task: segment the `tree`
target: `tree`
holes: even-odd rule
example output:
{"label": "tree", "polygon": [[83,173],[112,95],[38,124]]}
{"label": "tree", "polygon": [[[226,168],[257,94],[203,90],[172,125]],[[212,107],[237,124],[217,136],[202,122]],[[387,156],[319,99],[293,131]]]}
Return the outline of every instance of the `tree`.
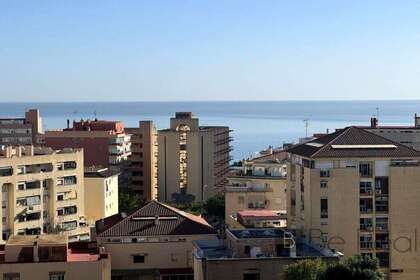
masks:
{"label": "tree", "polygon": [[322,280],[322,278],[327,266],[325,262],[324,262],[319,259],[312,260],[311,258],[306,260],[300,261],[286,266],[285,271],[285,280]]}
{"label": "tree", "polygon": [[203,207],[205,211],[208,216],[213,216],[223,220],[225,215],[225,199],[224,195],[220,194],[217,195],[210,198],[204,203]]}
{"label": "tree", "polygon": [[377,259],[373,259],[367,256],[356,255],[341,263],[335,263],[328,265],[319,259],[315,260],[305,260],[286,266],[285,273],[286,280],[334,280],[338,279],[343,280],[384,280],[384,275],[379,271],[379,267]]}
{"label": "tree", "polygon": [[132,191],[128,189],[120,189],[119,196],[119,212],[130,212],[144,205],[144,200],[142,199],[136,194]]}

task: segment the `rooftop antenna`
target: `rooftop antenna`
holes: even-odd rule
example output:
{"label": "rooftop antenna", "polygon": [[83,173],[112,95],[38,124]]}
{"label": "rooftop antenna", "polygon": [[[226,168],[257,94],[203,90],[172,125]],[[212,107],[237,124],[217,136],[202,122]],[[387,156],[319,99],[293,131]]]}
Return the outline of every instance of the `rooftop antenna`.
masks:
{"label": "rooftop antenna", "polygon": [[309,123],[309,119],[305,119],[303,120],[305,127],[305,137],[309,136],[308,135],[308,129]]}

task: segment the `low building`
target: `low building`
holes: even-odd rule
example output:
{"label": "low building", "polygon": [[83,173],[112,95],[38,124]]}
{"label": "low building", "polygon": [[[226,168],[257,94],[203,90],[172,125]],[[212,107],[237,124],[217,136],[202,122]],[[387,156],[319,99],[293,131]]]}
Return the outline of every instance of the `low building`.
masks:
{"label": "low building", "polygon": [[157,168],[158,148],[156,127],[152,121],[139,121],[139,127],[133,128],[125,128],[126,132],[131,135],[131,154],[129,157],[129,173],[130,180],[129,187],[139,196],[146,200],[158,199],[158,186],[157,182],[158,178]]}
{"label": "low building", "polygon": [[86,218],[90,224],[94,224],[97,220],[111,216],[118,213],[118,177],[119,173],[106,168],[99,169],[91,167],[85,169],[84,174],[85,214]]}
{"label": "low building", "polygon": [[116,279],[139,279],[141,274],[141,279],[193,279],[193,262],[192,258],[193,246],[192,242],[197,240],[218,239],[214,230],[203,218],[179,210],[154,200],[129,215],[118,214],[96,222],[97,243],[104,247],[112,256],[112,276]]}
{"label": "low building", "polygon": [[0,118],[0,145],[37,145],[37,136],[43,132],[42,125],[42,120],[39,111],[36,109],[31,109],[25,112],[25,117],[21,118]]}
{"label": "low building", "polygon": [[225,240],[200,240],[194,242],[195,249],[194,254],[194,280],[280,280],[284,279],[284,270],[285,266],[300,260],[319,258],[328,262],[337,262],[342,255],[298,240],[290,233],[282,229],[257,229],[233,230],[227,229]]}
{"label": "low building", "polygon": [[87,246],[90,243],[83,243],[78,246],[75,245],[69,246],[66,235],[41,235],[37,236],[12,236],[0,252],[0,274],[4,280],[30,280],[34,279],[67,280],[111,280],[111,261],[109,256],[102,248]]}
{"label": "low building", "polygon": [[16,147],[8,146],[0,150],[0,185],[2,189],[1,196],[2,211],[1,212],[2,222],[0,226],[3,240],[7,240],[9,235],[37,235],[43,233],[62,232],[69,236],[70,241],[89,238],[89,229],[85,218],[84,201],[83,151],[79,149],[66,149],[55,151],[49,148],[44,148],[29,146],[20,146]]}
{"label": "low building", "polygon": [[225,188],[226,213],[225,221],[229,227],[241,227],[237,222],[237,212],[245,210],[272,210],[281,212],[286,210],[286,164],[282,161],[275,160],[271,158],[266,160],[265,156],[258,159],[254,159],[250,161],[243,161],[241,166],[235,169],[229,174],[227,186]]}
{"label": "low building", "polygon": [[287,216],[286,211],[261,210],[260,210],[242,210],[237,213],[237,222],[245,228],[285,228],[287,225]]}

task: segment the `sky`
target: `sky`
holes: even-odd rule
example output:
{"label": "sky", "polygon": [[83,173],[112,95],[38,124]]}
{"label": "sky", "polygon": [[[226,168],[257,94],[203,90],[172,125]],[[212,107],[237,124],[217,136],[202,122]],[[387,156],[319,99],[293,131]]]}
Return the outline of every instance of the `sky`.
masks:
{"label": "sky", "polygon": [[328,0],[224,1],[210,0],[126,1],[55,1],[0,0],[0,102],[26,101],[36,102],[55,101],[192,101],[211,100],[337,100],[374,99],[420,99],[420,1],[353,0],[349,1]]}

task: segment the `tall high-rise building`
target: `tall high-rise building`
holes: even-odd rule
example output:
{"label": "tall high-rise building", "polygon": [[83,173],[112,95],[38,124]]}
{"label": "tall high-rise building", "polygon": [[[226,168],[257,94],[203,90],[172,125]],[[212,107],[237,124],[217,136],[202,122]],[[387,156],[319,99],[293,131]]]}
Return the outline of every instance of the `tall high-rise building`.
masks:
{"label": "tall high-rise building", "polygon": [[229,168],[230,154],[231,148],[230,143],[232,139],[229,135],[230,131],[228,126],[200,126],[198,118],[194,117],[191,112],[176,112],[175,117],[170,119],[170,128],[158,131],[158,174],[159,200],[164,201],[190,202],[193,201],[203,201],[222,190],[227,181],[226,179]]}
{"label": "tall high-rise building", "polygon": [[315,243],[343,252],[346,257],[356,254],[365,254],[377,257],[383,270],[393,279],[420,279],[420,255],[415,247],[417,230],[420,226],[420,221],[417,216],[420,210],[420,194],[419,190],[420,174],[420,152],[408,147],[357,127],[348,127],[327,135],[289,149],[290,157],[287,177],[287,203],[288,227]]}
{"label": "tall high-rise building", "polygon": [[139,121],[139,127],[125,129],[126,132],[131,135],[131,154],[129,157],[129,172],[130,180],[129,187],[139,196],[147,200],[157,199],[158,193],[157,175],[158,177],[157,166],[158,153],[157,132],[156,127],[152,121]]}
{"label": "tall high-rise building", "polygon": [[0,145],[26,145],[37,144],[37,136],[43,132],[42,125],[42,120],[39,111],[36,109],[31,109],[25,112],[25,118],[0,118]]}
{"label": "tall high-rise building", "polygon": [[37,235],[42,233],[63,232],[68,235],[70,241],[89,238],[89,229],[84,214],[84,200],[83,151],[70,149],[55,151],[49,148],[42,148],[30,146],[7,146],[0,150],[0,185],[2,189],[1,196],[2,213],[1,211],[2,222],[0,226],[3,241],[13,234],[22,235]]}

